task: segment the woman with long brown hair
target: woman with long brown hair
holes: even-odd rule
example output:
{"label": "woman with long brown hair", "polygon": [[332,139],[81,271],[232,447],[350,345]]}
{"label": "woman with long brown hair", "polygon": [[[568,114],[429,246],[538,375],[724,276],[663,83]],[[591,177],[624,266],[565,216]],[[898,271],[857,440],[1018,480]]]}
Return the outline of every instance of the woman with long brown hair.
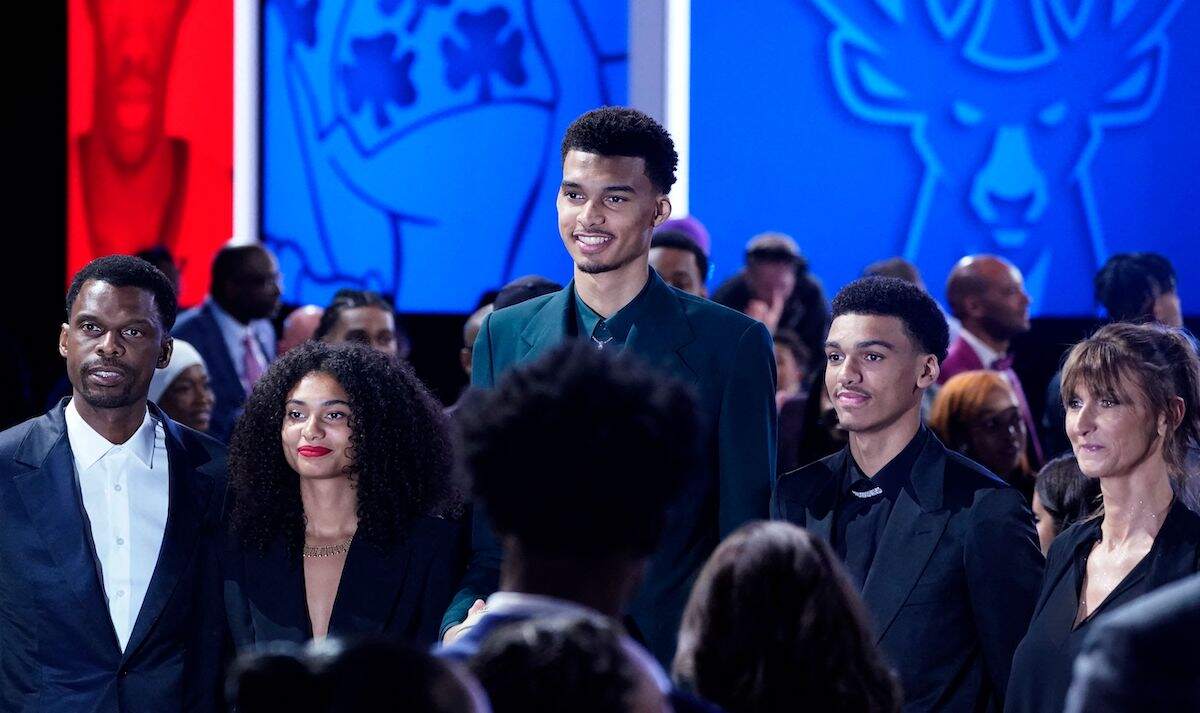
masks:
{"label": "woman with long brown hair", "polygon": [[1187,452],[1200,444],[1200,361],[1190,340],[1180,330],[1158,325],[1115,323],[1104,327],[1069,351],[1062,373],[1062,394],[1066,410],[1066,430],[1082,473],[1100,482],[1101,504],[1098,514],[1065,530],[1051,545],[1043,586],[1031,625],[1014,658],[1005,710],[1010,713],[1062,711],[1071,677],[1073,662],[1096,617],[1159,587],[1200,570],[1200,517],[1189,510],[1175,495],[1187,476]]}

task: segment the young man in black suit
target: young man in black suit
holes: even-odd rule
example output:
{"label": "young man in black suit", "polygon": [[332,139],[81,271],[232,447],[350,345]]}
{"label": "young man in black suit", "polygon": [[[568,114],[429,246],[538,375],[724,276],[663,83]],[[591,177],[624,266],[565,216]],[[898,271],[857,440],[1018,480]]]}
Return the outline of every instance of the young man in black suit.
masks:
{"label": "young man in black suit", "polygon": [[922,393],[936,382],[948,343],[948,327],[936,303],[918,287],[894,278],[868,277],[849,284],[833,300],[833,321],[825,344],[826,384],[841,425],[851,436],[846,448],[827,458],[781,476],[773,497],[773,517],[797,523],[831,542],[861,590],[875,628],[877,643],[901,676],[905,695],[904,711],[1000,711],[1013,654],[1030,620],[1044,565],[1030,513],[1020,494],[981,466],[945,448],[920,422]]}
{"label": "young man in black suit", "polygon": [[[651,118],[633,109],[607,107],[582,114],[568,129],[562,145],[563,177],[557,201],[560,238],[574,264],[573,280],[562,290],[496,311],[485,319],[473,350],[472,387],[489,389],[514,365],[532,361],[566,340],[580,340],[599,350],[629,352],[695,388],[705,459],[693,470],[630,612],[651,652],[666,665],[672,660],[681,616],[694,577],[722,537],[749,520],[767,517],[776,451],[775,363],[771,338],[765,327],[747,316],[672,288],[648,264],[653,229],[668,219],[677,156],[670,135]],[[475,510],[472,560],[462,586],[443,621],[447,641],[453,639],[473,604],[496,590],[502,554],[486,518]],[[596,438],[595,447],[623,452],[624,444]],[[563,477],[568,477],[574,458],[562,461]]]}
{"label": "young man in black suit", "polygon": [[59,352],[65,359],[74,394],[46,414],[0,433],[0,538],[9,553],[0,558],[0,710],[48,713],[143,711],[215,711],[222,672],[224,624],[215,554],[225,481],[225,449],[213,439],[173,422],[146,398],[153,373],[170,362],[177,296],[167,277],[144,260],[127,256],[108,256],[91,262],[75,276],[67,296],[68,321],[61,326]]}

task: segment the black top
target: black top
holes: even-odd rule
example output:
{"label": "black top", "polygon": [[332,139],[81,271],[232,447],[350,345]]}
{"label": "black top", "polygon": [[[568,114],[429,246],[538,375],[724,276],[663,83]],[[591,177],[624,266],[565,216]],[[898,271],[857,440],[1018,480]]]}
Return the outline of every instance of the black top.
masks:
{"label": "black top", "polygon": [[647,300],[646,296],[653,280],[648,279],[645,285],[635,298],[607,319],[602,317],[583,301],[575,290],[575,303],[578,334],[582,337],[587,336],[591,338],[594,345],[602,349],[619,350],[624,347],[634,326],[640,321],[646,308]]}
{"label": "black top", "polygon": [[864,585],[897,495],[909,479],[910,473],[918,455],[924,446],[928,430],[922,425],[906,447],[873,476],[866,476],[851,455],[847,458],[840,493],[841,504],[835,516],[831,543],[860,591]]}
{"label": "black top", "polygon": [[1046,577],[1030,628],[1015,652],[1005,713],[1061,713],[1071,681],[1074,662],[1096,618],[1134,600],[1159,587],[1195,572],[1200,552],[1200,517],[1190,511],[1177,499],[1172,505],[1159,533],[1147,554],[1085,620],[1075,625],[1088,557],[1101,536],[1101,517],[1074,525],[1056,539],[1050,551]]}
{"label": "black top", "polygon": [[[389,547],[381,547],[363,538],[355,538],[347,554],[328,625],[328,636],[382,636],[405,644],[429,646],[436,642],[441,617],[453,594],[465,561],[465,523],[419,516],[410,524],[404,537]],[[228,622],[234,644],[239,650],[255,644],[272,641],[305,642],[312,637],[301,554],[288,551],[278,539],[263,552],[245,549],[231,535],[223,560],[225,602]]]}

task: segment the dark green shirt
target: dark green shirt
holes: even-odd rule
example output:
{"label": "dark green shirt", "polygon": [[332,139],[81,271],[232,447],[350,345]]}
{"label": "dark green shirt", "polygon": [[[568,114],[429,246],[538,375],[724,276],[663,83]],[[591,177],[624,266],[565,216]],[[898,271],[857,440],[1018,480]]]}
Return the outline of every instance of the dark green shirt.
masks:
{"label": "dark green shirt", "polygon": [[609,318],[604,319],[583,301],[576,289],[575,294],[575,303],[578,332],[581,337],[590,338],[592,345],[609,350],[621,350],[628,339],[631,331],[644,310],[645,298],[652,280],[647,279],[646,284],[636,297]]}

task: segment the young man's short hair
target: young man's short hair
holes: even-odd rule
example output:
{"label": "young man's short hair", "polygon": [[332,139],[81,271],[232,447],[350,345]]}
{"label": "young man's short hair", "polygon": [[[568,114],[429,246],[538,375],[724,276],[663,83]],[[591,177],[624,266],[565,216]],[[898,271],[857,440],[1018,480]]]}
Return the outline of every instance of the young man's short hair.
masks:
{"label": "young man's short hair", "polygon": [[666,230],[653,233],[650,249],[662,247],[683,250],[691,253],[695,258],[702,282],[708,280],[709,265],[708,258],[695,240],[683,232],[674,230]]}
{"label": "young man's short hair", "polygon": [[146,260],[129,255],[111,255],[98,258],[90,262],[76,273],[67,292],[65,304],[68,321],[75,301],[84,283],[90,280],[101,281],[117,287],[136,287],[152,294],[164,333],[169,332],[174,325],[178,310],[177,297],[174,285],[164,273]]}
{"label": "young man's short hair", "polygon": [[873,276],[857,279],[840,290],[832,302],[832,319],[845,314],[860,314],[896,317],[901,320],[914,345],[924,353],[935,355],[940,363],[945,360],[949,342],[948,328],[944,315],[932,297],[915,285],[898,278]]}
{"label": "young man's short hair", "polygon": [[506,374],[494,389],[471,394],[458,416],[462,431],[464,460],[473,480],[473,490],[500,534],[514,536],[527,551],[554,556],[648,556],[657,546],[669,507],[697,460],[698,431],[693,397],[681,383],[649,369],[634,357],[598,351],[584,342],[571,340],[537,361],[518,366]]}
{"label": "young man's short hair", "polygon": [[637,110],[623,107],[602,107],[581,115],[568,127],[561,146],[561,155],[564,160],[569,151],[574,150],[605,156],[639,157],[645,161],[645,174],[660,193],[667,194],[675,182],[675,172],[678,162],[678,156],[671,138],[667,131],[651,117]]}
{"label": "young man's short hair", "polygon": [[1095,300],[1104,307],[1111,321],[1139,322],[1153,320],[1154,302],[1160,295],[1176,291],[1176,273],[1169,260],[1159,254],[1146,252],[1142,253],[1123,253],[1111,256],[1094,277]]}

